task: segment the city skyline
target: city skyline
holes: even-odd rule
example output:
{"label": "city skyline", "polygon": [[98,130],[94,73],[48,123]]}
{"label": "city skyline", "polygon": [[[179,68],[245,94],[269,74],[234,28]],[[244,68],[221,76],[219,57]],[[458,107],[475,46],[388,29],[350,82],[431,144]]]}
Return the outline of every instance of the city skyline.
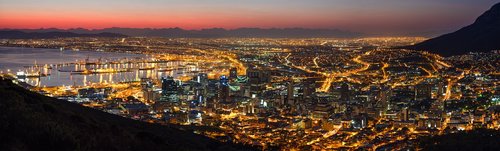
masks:
{"label": "city skyline", "polygon": [[114,27],[135,28],[172,28],[177,27],[190,30],[196,30],[210,28],[220,28],[231,29],[248,27],[253,28],[308,28],[337,29],[368,33],[403,33],[426,32],[437,32],[441,33],[455,30],[462,26],[472,23],[477,15],[498,1],[487,0],[475,1],[431,1],[427,0],[418,2],[386,0],[378,1],[358,1],[354,2],[342,0],[305,2],[301,1],[284,1],[280,0],[271,2],[257,1],[234,1],[220,0],[207,2],[199,1],[170,1],[166,2],[153,0],[137,2],[133,1],[79,1],[68,3],[63,1],[53,0],[41,2],[26,0],[19,1],[2,1],[0,7],[0,28],[20,29],[57,28],[66,29],[75,28],[98,29]]}
{"label": "city skyline", "polygon": [[500,0],[283,0],[142,0],[99,0],[74,1],[52,0],[20,0],[14,1],[0,0],[0,99],[0,150],[213,150],[240,151],[263,150],[275,151],[348,150],[500,150],[500,24]]}

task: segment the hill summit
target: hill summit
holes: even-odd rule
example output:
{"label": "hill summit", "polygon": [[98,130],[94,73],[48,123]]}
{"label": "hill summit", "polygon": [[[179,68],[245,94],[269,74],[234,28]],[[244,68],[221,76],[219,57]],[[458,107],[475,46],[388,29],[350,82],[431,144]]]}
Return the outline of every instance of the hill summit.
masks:
{"label": "hill summit", "polygon": [[430,52],[439,54],[445,56],[449,56],[465,54],[469,52],[487,52],[493,50],[500,50],[500,3],[496,3],[491,9],[487,11],[477,18],[475,22],[468,26],[462,28],[457,31],[424,41],[420,43],[410,46],[404,47],[409,49],[430,51]]}

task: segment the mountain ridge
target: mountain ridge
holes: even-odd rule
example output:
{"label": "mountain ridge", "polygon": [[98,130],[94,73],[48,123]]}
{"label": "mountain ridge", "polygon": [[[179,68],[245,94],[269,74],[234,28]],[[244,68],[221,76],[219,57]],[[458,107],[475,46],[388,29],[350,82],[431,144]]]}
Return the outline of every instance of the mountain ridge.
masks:
{"label": "mountain ridge", "polygon": [[473,23],[458,30],[454,32],[442,35],[438,37],[430,39],[414,45],[410,46],[403,47],[403,48],[416,50],[423,50],[428,51],[439,54],[445,56],[449,56],[466,54],[470,52],[487,52],[493,50],[500,50],[500,38],[497,36],[500,35],[500,3],[497,3],[488,10],[478,17]]}
{"label": "mountain ridge", "polygon": [[186,30],[178,27],[174,28],[130,28],[110,27],[112,28],[94,29],[75,28],[69,29],[59,29],[55,28],[39,29],[0,29],[0,31],[5,30],[16,30],[26,32],[70,32],[80,34],[114,33],[130,36],[158,37],[175,38],[228,38],[232,37],[241,38],[349,38],[360,37],[366,34],[335,29],[320,29],[298,28],[241,28],[233,29],[211,28],[196,30]]}

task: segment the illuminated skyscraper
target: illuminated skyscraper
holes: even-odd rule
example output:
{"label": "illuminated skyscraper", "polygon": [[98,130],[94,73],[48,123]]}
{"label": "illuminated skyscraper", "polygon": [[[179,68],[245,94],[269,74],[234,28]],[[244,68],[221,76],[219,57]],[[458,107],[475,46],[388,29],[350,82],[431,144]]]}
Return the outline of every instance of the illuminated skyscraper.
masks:
{"label": "illuminated skyscraper", "polygon": [[220,77],[219,87],[218,98],[219,98],[219,102],[224,103],[230,103],[230,99],[229,94],[230,90],[229,85],[229,79],[225,76],[224,75]]}
{"label": "illuminated skyscraper", "polygon": [[202,85],[206,85],[208,81],[208,75],[205,73],[199,73],[196,78],[197,83],[201,83]]}
{"label": "illuminated skyscraper", "polygon": [[258,94],[265,88],[265,84],[270,81],[269,74],[265,71],[261,70],[252,68],[249,68],[247,71],[248,83],[250,86],[250,93],[253,94]]}
{"label": "illuminated skyscraper", "polygon": [[173,77],[168,76],[167,78],[163,77],[161,78],[162,86],[162,95],[169,95],[176,94],[178,89],[178,88],[177,84],[173,78]]}

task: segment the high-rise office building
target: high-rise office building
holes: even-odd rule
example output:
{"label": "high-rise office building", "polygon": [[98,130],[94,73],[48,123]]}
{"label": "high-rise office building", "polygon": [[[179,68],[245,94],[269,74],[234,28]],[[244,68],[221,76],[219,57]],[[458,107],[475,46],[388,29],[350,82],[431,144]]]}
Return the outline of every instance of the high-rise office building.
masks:
{"label": "high-rise office building", "polygon": [[439,98],[444,95],[444,94],[446,91],[444,82],[440,81],[439,81],[437,85],[437,90],[436,94],[437,93],[436,97]]}
{"label": "high-rise office building", "polygon": [[263,70],[257,69],[247,69],[247,71],[248,83],[253,84],[260,84],[265,83],[270,81],[270,77],[268,72]]}
{"label": "high-rise office building", "polygon": [[315,91],[315,84],[314,86],[315,81],[310,79],[308,79],[302,82],[302,98],[307,100],[308,99],[312,98],[312,95]]}
{"label": "high-rise office building", "polygon": [[415,86],[415,100],[420,100],[431,99],[432,97],[432,85],[428,84],[419,84]]}
{"label": "high-rise office building", "polygon": [[406,107],[402,109],[401,112],[400,120],[403,121],[407,121],[409,120],[410,110],[408,107]]}
{"label": "high-rise office building", "polygon": [[269,74],[262,70],[254,68],[248,68],[247,71],[248,82],[247,82],[250,86],[250,92],[251,94],[260,95],[260,92],[265,88],[265,84],[270,81]]}
{"label": "high-rise office building", "polygon": [[350,100],[350,96],[349,85],[347,83],[343,83],[340,88],[340,100],[343,102],[349,102]]}
{"label": "high-rise office building", "polygon": [[259,84],[260,82],[261,74],[259,70],[247,70],[248,82],[248,83],[253,84]]}
{"label": "high-rise office building", "polygon": [[380,89],[379,93],[378,91],[378,96],[376,97],[378,102],[376,103],[380,106],[377,107],[380,107],[384,109],[385,111],[388,108],[389,102],[392,96],[392,89],[390,87],[386,86],[382,86]]}
{"label": "high-rise office building", "polygon": [[196,81],[197,83],[201,83],[202,85],[206,85],[208,82],[208,75],[205,73],[199,73],[196,77]]}
{"label": "high-rise office building", "polygon": [[163,77],[161,78],[162,88],[162,95],[169,95],[176,94],[178,90],[177,82],[172,78],[174,77],[169,76],[167,77]]}
{"label": "high-rise office building", "polygon": [[143,91],[143,96],[144,100],[149,101],[155,101],[159,99],[160,98],[160,94],[156,92],[151,89],[146,89],[144,90]]}
{"label": "high-rise office building", "polygon": [[294,84],[293,79],[290,79],[287,86],[287,104],[292,105],[296,104],[294,102]]}
{"label": "high-rise office building", "polygon": [[219,86],[219,90],[218,94],[219,102],[224,103],[230,103],[230,95],[229,80],[226,76],[225,77],[224,75],[220,77]]}

